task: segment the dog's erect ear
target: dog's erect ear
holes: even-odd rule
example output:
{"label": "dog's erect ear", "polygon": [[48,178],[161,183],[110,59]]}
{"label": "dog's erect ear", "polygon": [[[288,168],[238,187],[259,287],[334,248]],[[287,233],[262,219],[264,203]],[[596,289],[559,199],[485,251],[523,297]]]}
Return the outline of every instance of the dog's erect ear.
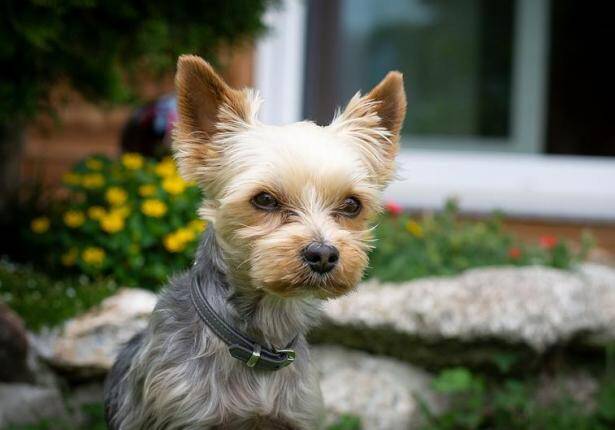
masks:
{"label": "dog's erect ear", "polygon": [[400,72],[394,71],[388,73],[385,78],[364,97],[367,101],[375,101],[374,108],[376,113],[380,119],[380,125],[390,133],[389,139],[394,143],[398,143],[400,131],[405,117],[407,104],[403,80],[403,76]]}
{"label": "dog's erect ear", "polygon": [[225,135],[249,126],[254,121],[256,105],[250,92],[232,89],[216,73],[210,65],[200,57],[192,55],[179,56],[175,81],[177,93],[178,121],[174,130],[174,144],[175,156],[182,174],[187,179],[202,182],[205,164],[220,155],[221,149],[219,135]]}
{"label": "dog's erect ear", "polygon": [[355,95],[348,104],[343,112],[336,117],[330,126],[354,138],[361,147],[368,162],[371,166],[376,179],[382,186],[388,183],[394,174],[394,160],[399,148],[400,131],[406,114],[406,98],[403,81],[403,77],[400,72],[394,71],[388,73],[384,79],[365,96]]}

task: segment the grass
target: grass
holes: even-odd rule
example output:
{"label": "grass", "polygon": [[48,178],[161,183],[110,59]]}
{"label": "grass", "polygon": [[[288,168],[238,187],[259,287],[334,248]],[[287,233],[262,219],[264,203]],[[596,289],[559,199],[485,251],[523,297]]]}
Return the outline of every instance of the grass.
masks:
{"label": "grass", "polygon": [[57,279],[51,278],[26,266],[12,264],[5,260],[0,260],[0,300],[6,303],[23,318],[27,327],[32,330],[37,330],[45,326],[54,326],[78,314],[99,303],[105,298],[114,293],[118,287],[113,281],[104,281],[92,282],[84,277]]}

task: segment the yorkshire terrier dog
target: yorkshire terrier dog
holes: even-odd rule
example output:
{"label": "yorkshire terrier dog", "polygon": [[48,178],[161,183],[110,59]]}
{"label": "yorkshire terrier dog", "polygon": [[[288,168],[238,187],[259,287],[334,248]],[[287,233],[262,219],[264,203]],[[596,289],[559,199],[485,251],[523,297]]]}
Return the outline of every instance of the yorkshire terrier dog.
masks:
{"label": "yorkshire terrier dog", "polygon": [[109,428],[121,430],[260,429],[318,429],[322,426],[323,407],[316,369],[311,361],[305,332],[318,321],[319,303],[351,291],[362,277],[371,243],[369,221],[380,210],[380,193],[393,176],[401,125],[405,117],[406,101],[401,73],[391,72],[365,96],[357,94],[327,127],[305,121],[283,126],[268,126],[257,121],[259,101],[251,91],[231,89],[204,60],[193,55],[179,58],[176,80],[179,116],[174,133],[174,153],[182,176],[201,185],[205,197],[198,215],[209,221],[192,268],[171,280],[161,294],[147,328],[131,340],[120,353],[105,383],[105,408]]}

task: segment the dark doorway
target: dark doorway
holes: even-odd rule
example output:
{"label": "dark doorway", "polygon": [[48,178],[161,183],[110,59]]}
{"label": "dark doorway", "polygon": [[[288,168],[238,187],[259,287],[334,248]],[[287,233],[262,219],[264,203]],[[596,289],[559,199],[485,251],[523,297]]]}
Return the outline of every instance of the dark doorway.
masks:
{"label": "dark doorway", "polygon": [[609,1],[556,0],[551,2],[551,51],[548,107],[547,153],[598,156],[615,156],[615,26],[612,21],[615,14],[615,2]]}

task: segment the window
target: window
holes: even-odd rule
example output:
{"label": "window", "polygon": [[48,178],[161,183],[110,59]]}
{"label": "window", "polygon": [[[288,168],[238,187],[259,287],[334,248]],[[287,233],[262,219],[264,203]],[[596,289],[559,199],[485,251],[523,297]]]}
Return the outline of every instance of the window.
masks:
{"label": "window", "polygon": [[610,107],[615,96],[612,76],[614,64],[606,55],[614,35],[610,22],[615,6],[612,2],[595,2],[590,5],[580,0],[338,0],[282,0],[281,6],[268,12],[269,34],[257,44],[255,83],[265,100],[260,113],[262,121],[279,125],[308,117],[322,124],[330,122],[335,107],[345,104],[357,89],[368,90],[393,67],[404,71],[409,101],[408,117],[402,138],[403,147],[398,159],[402,180],[392,183],[385,196],[412,209],[439,208],[447,197],[459,197],[462,210],[477,213],[500,209],[508,214],[534,217],[615,220],[615,188],[604,185],[615,183],[615,158],[577,156],[614,154],[615,125]]}
{"label": "window", "polygon": [[[322,49],[336,49],[340,54],[331,56],[334,64],[320,64],[324,71],[308,70],[334,82],[334,96],[322,99],[313,96],[306,105],[306,116],[328,119],[336,104],[349,99],[357,89],[367,90],[380,80],[387,70],[396,69],[404,72],[412,106],[405,127],[413,135],[428,136],[508,137],[509,127],[513,42],[513,0],[467,0],[459,1],[390,0],[382,3],[369,0],[343,0],[338,3],[339,13],[336,25],[338,45],[317,44],[308,51],[308,64],[312,63],[312,57],[320,56]],[[322,10],[315,7],[310,18],[314,21],[320,21],[319,14],[332,13],[330,4]],[[306,94],[319,95],[309,84],[318,82],[308,76]]]}
{"label": "window", "polygon": [[[483,149],[534,152],[541,150],[537,136],[531,136],[519,129],[521,124],[542,127],[541,117],[527,120],[528,116],[541,114],[540,108],[523,112],[517,104],[528,97],[535,107],[542,105],[542,80],[544,60],[534,65],[536,46],[524,45],[524,34],[531,33],[532,44],[544,45],[545,29],[540,20],[544,15],[544,0],[389,0],[385,2],[366,0],[316,0],[308,3],[307,46],[304,107],[305,116],[321,123],[329,121],[335,108],[343,104],[359,89],[366,91],[379,81],[388,70],[396,69],[404,72],[410,107],[405,126],[404,143],[413,147],[456,149]],[[523,79],[539,84],[538,93],[531,86],[523,86]],[[520,35],[514,31],[518,24],[524,29]]]}

